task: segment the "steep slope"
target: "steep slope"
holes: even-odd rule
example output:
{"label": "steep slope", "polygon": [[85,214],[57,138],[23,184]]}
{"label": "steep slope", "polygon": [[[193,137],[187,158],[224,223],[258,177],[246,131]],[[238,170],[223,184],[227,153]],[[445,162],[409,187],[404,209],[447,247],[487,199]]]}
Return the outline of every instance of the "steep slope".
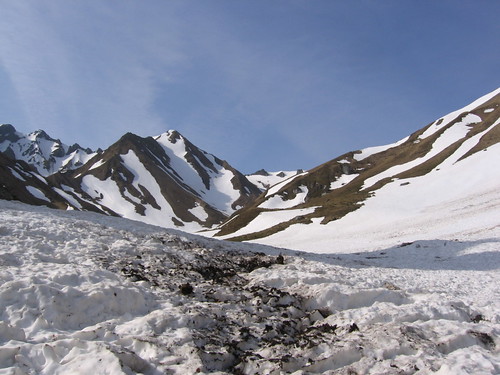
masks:
{"label": "steep slope", "polygon": [[47,176],[62,170],[74,169],[84,164],[101,150],[95,152],[89,149],[84,149],[77,144],[70,146],[63,144],[60,140],[52,138],[42,130],[38,130],[27,135],[17,132],[15,128],[9,124],[4,124],[0,126],[0,151],[11,159],[23,161],[34,168],[43,176]]}
{"label": "steep slope", "polygon": [[175,131],[170,131],[154,138],[150,137],[144,138],[128,133],[104,152],[94,157],[83,167],[65,174],[65,178],[69,178],[83,191],[92,197],[94,201],[124,217],[166,227],[180,228],[187,231],[195,231],[218,224],[237,209],[260,194],[260,190],[227,163],[199,149]]}
{"label": "steep slope", "polygon": [[[357,227],[380,221],[384,215],[393,217],[391,221],[382,220],[387,226],[396,223],[403,213],[407,219],[432,206],[452,200],[464,199],[500,188],[500,172],[496,165],[500,159],[500,88],[465,107],[441,118],[397,143],[348,153],[302,174],[296,176],[270,189],[252,204],[241,211],[221,227],[217,235],[238,240],[258,240],[264,243],[295,248],[303,248],[300,238],[309,242],[314,238],[322,250],[327,248],[332,239],[346,230],[344,222]],[[444,221],[449,213],[449,208],[443,208],[441,215]],[[376,212],[367,208],[376,206],[380,209],[378,218]],[[428,198],[420,202],[414,202],[424,195]]]}

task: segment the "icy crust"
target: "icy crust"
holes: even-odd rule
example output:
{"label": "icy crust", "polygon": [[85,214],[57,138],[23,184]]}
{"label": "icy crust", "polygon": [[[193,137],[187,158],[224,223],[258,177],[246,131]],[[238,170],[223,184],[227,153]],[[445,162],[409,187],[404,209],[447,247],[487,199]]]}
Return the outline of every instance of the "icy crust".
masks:
{"label": "icy crust", "polygon": [[0,201],[0,373],[13,374],[271,374],[496,374],[500,368],[499,350],[500,318],[499,274],[493,259],[490,267],[478,271],[473,264],[467,269],[447,269],[442,262],[455,251],[472,255],[475,247],[465,242],[421,241],[405,243],[387,252],[378,250],[355,254],[318,255],[298,253],[256,245],[228,243],[194,236],[130,221],[87,213],[57,211]]}

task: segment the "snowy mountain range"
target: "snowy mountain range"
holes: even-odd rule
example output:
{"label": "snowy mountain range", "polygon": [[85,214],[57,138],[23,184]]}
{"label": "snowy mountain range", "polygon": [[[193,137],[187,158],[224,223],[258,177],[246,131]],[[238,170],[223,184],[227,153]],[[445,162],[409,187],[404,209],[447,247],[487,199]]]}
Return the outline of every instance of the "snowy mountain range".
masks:
{"label": "snowy mountain range", "polygon": [[[38,374],[110,374],[115,375],[206,374],[455,375],[500,374],[500,168],[500,89],[440,119],[395,144],[350,152],[308,171],[278,172],[261,171],[245,177],[223,161],[201,150],[174,130],[147,139],[128,133],[106,150],[92,151],[64,145],[40,131],[24,136],[9,125],[0,126],[0,239],[0,373],[25,375]],[[184,232],[204,228],[201,236]],[[245,244],[219,238],[246,240]]]}
{"label": "snowy mountain range", "polygon": [[120,216],[166,227],[181,228],[187,231],[196,231],[219,224],[235,211],[252,201],[259,195],[264,184],[281,179],[277,176],[269,176],[257,186],[226,162],[198,148],[176,131],[169,131],[158,136],[144,138],[128,133],[107,149],[94,152],[75,145],[69,147],[40,130],[23,136],[11,125],[0,125],[0,149],[3,153],[1,167],[3,171],[3,199],[16,199],[26,203],[47,205],[51,207],[93,211]]}
{"label": "snowy mountain range", "polygon": [[42,176],[47,176],[57,172],[76,168],[83,165],[94,156],[103,151],[94,152],[88,148],[84,149],[77,144],[70,146],[65,145],[58,139],[53,139],[42,130],[35,131],[27,135],[17,132],[13,126],[8,124],[0,125],[0,152],[12,159],[24,161],[30,165]]}
{"label": "snowy mountain range", "polygon": [[[349,223],[374,222],[371,207],[393,217],[394,223],[446,202],[481,194],[498,186],[498,173],[495,164],[499,159],[500,125],[500,89],[482,97],[465,107],[440,118],[396,143],[347,153],[308,171],[272,172],[262,170],[246,177],[227,163],[197,147],[174,129],[158,136],[145,138],[128,133],[107,149],[94,151],[75,145],[69,147],[40,130],[26,135],[17,132],[12,125],[0,125],[0,166],[2,173],[0,197],[4,199],[16,199],[26,203],[66,209],[87,210],[123,217],[169,228],[176,228],[191,232],[212,229],[204,234],[227,239],[254,241],[302,249],[301,239],[315,238],[319,248],[328,247],[328,238],[345,232]],[[450,212],[441,210],[444,219]]]}

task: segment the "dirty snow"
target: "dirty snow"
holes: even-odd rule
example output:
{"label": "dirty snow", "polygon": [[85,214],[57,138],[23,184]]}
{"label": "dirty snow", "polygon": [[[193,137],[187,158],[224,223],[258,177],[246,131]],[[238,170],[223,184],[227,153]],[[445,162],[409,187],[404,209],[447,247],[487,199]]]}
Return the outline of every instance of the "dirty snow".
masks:
{"label": "dirty snow", "polygon": [[121,219],[80,212],[57,211],[0,200],[0,373],[15,374],[268,374],[497,374],[500,368],[499,350],[500,314],[498,227],[455,239],[422,239],[385,249],[370,248],[370,238],[365,238],[365,251],[344,254],[340,246],[323,255],[297,252],[251,244],[227,243]]}

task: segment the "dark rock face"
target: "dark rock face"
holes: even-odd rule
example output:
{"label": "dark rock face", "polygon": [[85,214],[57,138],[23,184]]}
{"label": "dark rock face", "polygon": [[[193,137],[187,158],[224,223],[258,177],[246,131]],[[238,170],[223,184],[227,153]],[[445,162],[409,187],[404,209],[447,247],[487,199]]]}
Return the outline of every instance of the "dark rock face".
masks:
{"label": "dark rock face", "polygon": [[[261,169],[253,173],[254,175],[269,176],[269,174],[265,169]],[[282,171],[281,173],[283,173]]]}
{"label": "dark rock face", "polygon": [[15,142],[19,140],[19,136],[17,136],[16,131],[16,130],[12,125],[8,124],[3,124],[1,125],[0,126],[0,143],[4,142],[5,141]]}

